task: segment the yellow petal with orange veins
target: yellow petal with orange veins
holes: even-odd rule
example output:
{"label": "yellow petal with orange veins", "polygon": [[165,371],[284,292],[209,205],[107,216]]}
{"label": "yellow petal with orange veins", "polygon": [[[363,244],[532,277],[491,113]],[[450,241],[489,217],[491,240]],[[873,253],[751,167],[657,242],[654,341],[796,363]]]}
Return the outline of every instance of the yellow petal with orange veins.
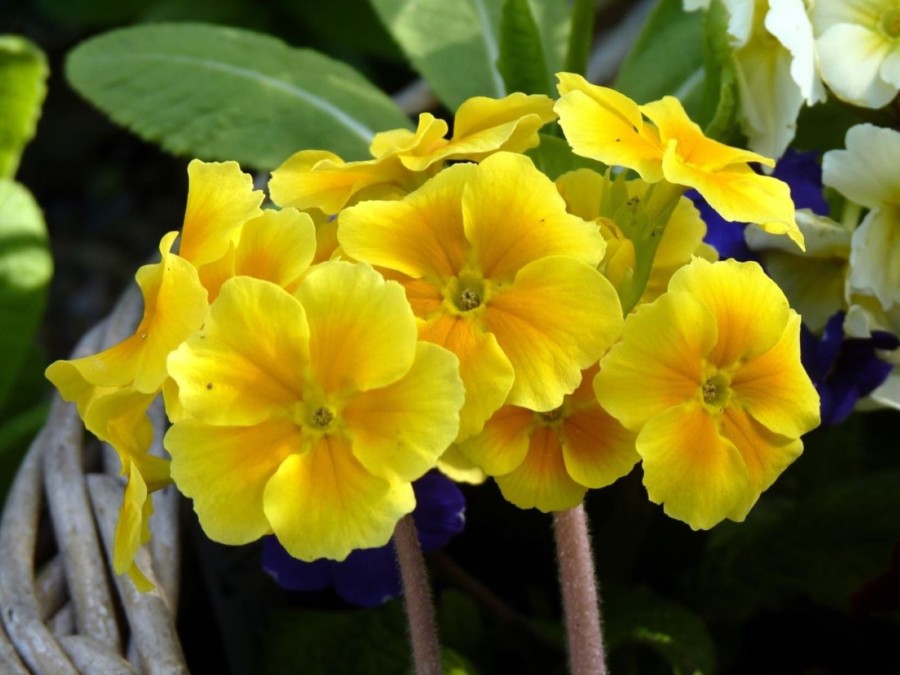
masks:
{"label": "yellow petal with orange veins", "polygon": [[311,270],[295,293],[295,297],[302,303],[309,323],[309,371],[314,381],[328,394],[368,391],[394,383],[409,371],[415,357],[417,335],[416,322],[401,284],[386,280],[367,264],[335,261],[322,264]]}
{"label": "yellow petal with orange veins", "polygon": [[576,154],[598,160],[610,166],[616,165],[634,169],[648,182],[656,182],[663,178],[662,165],[663,146],[660,142],[656,130],[645,124],[639,106],[629,98],[612,89],[591,84],[581,76],[569,73],[558,73],[560,98],[554,107],[567,139]]}
{"label": "yellow petal with orange veins", "polygon": [[553,183],[537,169],[527,156],[508,153],[499,153],[489,157],[482,162],[465,188],[463,195],[463,214],[466,237],[471,244],[484,277],[497,281],[510,281],[522,267],[540,258],[557,255],[569,256],[595,267],[602,259],[606,245],[596,226],[567,213],[565,203]]}
{"label": "yellow petal with orange veins", "polygon": [[718,330],[718,340],[709,355],[710,361],[719,366],[728,366],[739,360],[752,358],[772,348],[781,338],[790,313],[788,301],[776,283],[764,273],[756,262],[739,262],[731,259],[714,263],[696,257],[692,262],[674,274],[668,287],[671,292],[686,292],[691,294],[706,306],[716,318]]}
{"label": "yellow petal with orange veins", "polygon": [[744,410],[774,433],[796,438],[818,426],[820,422],[820,399],[800,360],[799,338],[801,318],[796,312],[792,312],[779,342],[769,350],[743,364],[735,373],[731,383],[733,404]]}
{"label": "yellow petal with orange veins", "polygon": [[465,261],[467,243],[464,234],[462,212],[460,206],[464,185],[475,170],[474,165],[460,164],[444,170],[402,201],[380,202],[363,202],[342,212],[339,219],[338,240],[348,255],[376,266],[389,268],[417,278],[447,279],[459,273]]}
{"label": "yellow petal with orange veins", "polygon": [[187,414],[210,424],[251,425],[276,415],[289,414],[300,397],[303,379],[309,359],[309,330],[304,310],[298,301],[284,290],[271,283],[247,277],[235,277],[224,284],[218,299],[212,306],[204,328],[169,357],[169,372],[178,385],[180,402]]}
{"label": "yellow petal with orange veins", "polygon": [[594,380],[594,389],[600,404],[627,428],[637,431],[653,417],[688,400],[700,400],[704,380],[703,359],[717,341],[716,319],[707,307],[689,294],[669,292],[647,306],[643,306],[625,321],[622,338],[601,361],[601,370]]}
{"label": "yellow petal with orange veins", "polygon": [[341,414],[352,443],[353,454],[369,472],[390,480],[411,481],[417,479],[436,464],[437,460],[458,434],[458,412],[464,402],[464,388],[458,373],[458,359],[449,351],[432,344],[421,342],[416,345],[416,358],[410,370],[398,381],[386,387],[358,394],[348,401]]}
{"label": "yellow petal with orange veins", "polygon": [[793,439],[771,432],[742,410],[732,407],[724,412],[722,419],[721,433],[735,445],[741,454],[749,476],[750,490],[744,503],[739,503],[727,517],[733,520],[742,522],[762,492],[769,488],[780,474],[802,453],[803,445],[799,439]]}
{"label": "yellow petal with orange veins", "polygon": [[573,480],[567,471],[557,436],[553,429],[543,427],[535,430],[531,436],[530,443],[526,458],[514,471],[495,478],[504,497],[513,504],[521,508],[536,508],[543,512],[558,511],[571,508],[579,504],[583,499],[587,489]]}
{"label": "yellow petal with orange veins", "polygon": [[621,306],[614,288],[601,274],[587,264],[567,257],[555,256],[540,259],[522,268],[511,285],[489,301],[484,320],[514,368],[516,378],[509,396],[509,403],[540,411],[547,411],[560,405],[564,396],[574,391],[581,381],[581,371],[596,362],[621,334],[622,326]]}
{"label": "yellow petal with orange veins", "polygon": [[303,451],[304,442],[299,428],[289,419],[275,419],[250,427],[210,426],[191,420],[179,422],[172,426],[165,438],[165,446],[172,456],[171,471],[174,482],[182,493],[193,500],[193,505],[205,534],[217,542],[234,545],[249,543],[272,531],[264,509],[264,492],[268,482],[282,464],[291,454]]}
{"label": "yellow petal with orange veins", "polygon": [[647,423],[638,435],[637,449],[642,458],[644,477],[643,481],[652,502],[662,504],[667,515],[687,523],[693,529],[709,529],[724,519],[739,505],[745,505],[749,494],[753,492],[747,468],[740,453],[731,441],[718,434],[715,422],[700,404],[688,403],[656,416]]}
{"label": "yellow petal with orange veins", "polygon": [[230,241],[224,255],[213,261],[197,267],[198,276],[202,285],[207,291],[209,304],[213,303],[218,296],[222,285],[235,275],[235,249],[236,241]]}
{"label": "yellow petal with orange veins", "polygon": [[474,321],[464,317],[441,316],[420,328],[420,339],[440,345],[454,353],[459,359],[460,373],[465,389],[465,402],[460,412],[460,426],[458,440],[462,440],[480,432],[488,418],[503,405],[514,381],[514,370],[509,360],[498,344],[495,336],[486,332]]}
{"label": "yellow petal with orange veins", "polygon": [[149,406],[155,398],[155,394],[143,394],[126,387],[114,389],[98,389],[82,416],[87,429],[101,440],[110,444],[116,451],[122,464],[124,476],[136,458],[147,456],[153,437],[153,427],[146,413]]}
{"label": "yellow petal with orange veins", "polygon": [[414,493],[409,483],[391,482],[369,473],[353,455],[349,443],[334,437],[325,437],[308,451],[287,457],[265,488],[265,512],[279,541],[293,557],[307,561],[323,557],[342,561],[353,549],[377,547],[387,544],[399,519],[415,508]]}
{"label": "yellow petal with orange veins", "polygon": [[261,216],[245,223],[241,229],[239,242],[235,250],[234,274],[248,276],[269,281],[284,288],[291,286],[306,272],[312,262],[316,249],[316,232],[312,219],[306,214],[290,208],[277,211],[269,209]]}
{"label": "yellow petal with orange veins", "polygon": [[593,406],[575,411],[567,416],[562,426],[562,448],[565,465],[570,476],[578,483],[590,488],[598,488],[606,486],[628,474],[640,458],[635,448],[635,433],[626,429],[595,402]]}
{"label": "yellow petal with orange veins", "polygon": [[194,265],[199,266],[215,260],[224,254],[234,230],[244,222],[261,214],[261,205],[265,195],[262,191],[254,190],[252,177],[242,171],[236,162],[205,162],[194,160],[188,165],[189,189],[179,254]]}
{"label": "yellow petal with orange veins", "polygon": [[527,409],[515,406],[503,406],[488,421],[480,433],[460,443],[456,446],[462,454],[490,475],[495,476],[511,472],[523,462],[528,452],[530,432],[534,424],[534,413]]}
{"label": "yellow petal with orange veins", "polygon": [[[676,140],[675,152],[683,161],[706,171],[714,172],[736,164],[755,162],[768,166],[774,166],[774,160],[747,150],[726,145],[705,136],[699,126],[690,119],[678,99],[672,96],[666,96],[660,99],[641,106],[639,110],[656,125],[662,145],[666,148],[671,140]],[[667,181],[674,182],[667,174]]]}

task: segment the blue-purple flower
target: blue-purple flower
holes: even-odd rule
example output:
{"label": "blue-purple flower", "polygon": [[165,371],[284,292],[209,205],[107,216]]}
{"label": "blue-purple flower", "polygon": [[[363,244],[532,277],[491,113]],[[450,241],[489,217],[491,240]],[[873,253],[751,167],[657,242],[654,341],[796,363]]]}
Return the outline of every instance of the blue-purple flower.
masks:
{"label": "blue-purple flower", "polygon": [[816,337],[803,325],[801,332],[801,357],[803,364],[820,395],[822,424],[835,425],[847,418],[860,398],[866,396],[885,381],[894,366],[878,357],[876,350],[895,350],[900,342],[897,337],[884,331],[873,331],[871,338],[857,338],[845,339],[843,327],[844,313],[840,312],[831,317],[826,324],[821,337]]}
{"label": "blue-purple flower", "polygon": [[[342,562],[325,559],[305,562],[292,558],[273,536],[264,539],[263,567],[284,589],[306,591],[321,590],[331,586],[345,602],[364,607],[374,607],[400,595],[401,590],[396,553],[392,542],[383,547],[355,550]],[[444,545],[464,528],[465,500],[460,490],[453,481],[436,471],[432,471],[413,483],[417,503],[413,515],[422,549],[426,551],[437,549]]]}

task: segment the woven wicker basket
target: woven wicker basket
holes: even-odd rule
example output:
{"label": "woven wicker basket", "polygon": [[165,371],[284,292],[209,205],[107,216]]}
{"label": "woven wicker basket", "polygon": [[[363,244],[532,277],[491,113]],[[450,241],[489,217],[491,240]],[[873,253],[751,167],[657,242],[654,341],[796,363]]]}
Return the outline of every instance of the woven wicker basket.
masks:
{"label": "woven wicker basket", "polygon": [[[139,552],[138,563],[158,589],[141,595],[128,579],[112,573],[111,554],[113,534],[125,487],[116,454],[86,433],[74,406],[55,397],[47,423],[34,440],[9,492],[0,523],[0,606],[3,618],[0,633],[0,672],[14,674],[68,675],[79,673],[102,675],[140,673],[187,673],[187,668],[175,627],[180,561],[177,493],[170,487],[154,495],[153,542]],[[121,299],[112,314],[88,333],[75,350],[73,357],[94,353],[116,343],[132,333],[142,314],[142,298],[135,284]],[[155,404],[149,412],[155,429],[154,454],[162,453],[161,441],[166,424],[163,408]]]}

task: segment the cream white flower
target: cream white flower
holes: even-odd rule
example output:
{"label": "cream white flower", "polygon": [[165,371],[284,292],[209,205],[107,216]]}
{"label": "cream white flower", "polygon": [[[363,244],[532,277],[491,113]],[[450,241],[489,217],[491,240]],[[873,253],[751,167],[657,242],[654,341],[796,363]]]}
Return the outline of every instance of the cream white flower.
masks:
{"label": "cream white flower", "polygon": [[741,105],[741,124],[752,150],[771,157],[780,157],[795,136],[797,118],[803,104],[812,105],[825,99],[825,90],[818,75],[813,32],[803,0],[724,0],[730,14],[728,32],[734,51]]}
{"label": "cream white flower", "polygon": [[816,0],[811,12],[823,79],[838,97],[853,104],[873,108],[883,107],[895,97],[900,87],[900,2],[896,0]]}
{"label": "cream white flower", "polygon": [[870,210],[852,236],[848,285],[848,294],[874,295],[883,309],[887,310],[900,303],[900,174],[897,160],[900,155],[900,132],[863,123],[850,128],[846,137],[846,150],[834,150],[826,153],[823,162],[823,183],[837,190],[849,199]]}

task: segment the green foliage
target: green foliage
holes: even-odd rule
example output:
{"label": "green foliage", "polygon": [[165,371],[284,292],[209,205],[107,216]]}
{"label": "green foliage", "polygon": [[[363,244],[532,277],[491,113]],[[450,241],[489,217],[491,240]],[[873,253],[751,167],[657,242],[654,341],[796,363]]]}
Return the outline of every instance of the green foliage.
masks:
{"label": "green foliage", "polygon": [[52,273],[52,262],[48,247],[47,235],[41,211],[28,190],[19,184],[9,180],[0,179],[0,352],[3,356],[3,366],[0,370],[0,405],[7,399],[18,372],[31,346],[32,339],[42,316],[47,289]]}
{"label": "green foliage", "polygon": [[46,80],[49,72],[45,56],[41,50],[25,39],[17,36],[0,36],[0,178],[11,178],[15,175],[23,149],[34,135],[46,91]]}
{"label": "green foliage", "polygon": [[593,41],[597,3],[593,0],[573,0],[570,19],[570,30],[565,65],[565,71],[585,75]]}
{"label": "green foliage", "polygon": [[[382,21],[417,71],[424,76],[439,99],[450,109],[456,109],[464,100],[473,96],[504,97],[509,91],[498,65],[501,54],[501,28],[504,0],[372,0],[372,4]],[[562,68],[568,30],[567,5],[563,0],[528,0],[512,4],[529,6],[539,36],[547,70],[553,73]],[[530,68],[526,63],[507,63],[507,67],[516,70]],[[534,32],[529,29],[529,35],[515,37],[534,45]],[[516,20],[521,20],[522,8],[518,7]]]}
{"label": "green foliage", "polygon": [[844,480],[819,490],[796,503],[759,503],[744,524],[726,524],[713,531],[698,585],[717,588],[716,596],[708,599],[710,608],[716,615],[740,620],[762,609],[777,609],[792,599],[802,597],[821,605],[847,610],[852,594],[887,568],[893,546],[900,538],[900,472],[895,471]]}
{"label": "green foliage", "polygon": [[519,91],[530,94],[543,94],[552,95],[550,77],[547,68],[538,27],[527,0],[506,0],[503,5],[500,28],[500,52],[497,65],[509,91]]}
{"label": "green foliage", "polygon": [[602,173],[606,170],[605,166],[597,161],[579,156],[573,153],[569,145],[564,139],[545,133],[540,133],[541,142],[539,146],[525,152],[535,164],[537,168],[552,180],[556,180],[559,176],[567,172],[582,168],[588,168]]}
{"label": "green foliage", "polygon": [[606,637],[608,649],[614,653],[614,668],[616,672],[642,672],[635,663],[640,663],[638,653],[642,650],[649,650],[669,666],[669,671],[675,675],[708,674],[715,672],[715,647],[702,619],[686,607],[660,597],[645,589],[637,589],[608,602],[606,606]]}
{"label": "green foliage", "polygon": [[632,50],[622,65],[613,87],[640,103],[658,99],[665,95],[674,95],[683,100],[702,88],[704,69],[703,38],[703,12],[683,12],[681,0],[660,0],[649,16]]}
{"label": "green foliage", "polygon": [[146,139],[157,142],[171,152],[212,160],[232,159],[260,169],[273,169],[292,153],[303,148],[324,148],[351,160],[366,157],[368,145],[374,132],[408,125],[408,121],[392,101],[351,68],[313,51],[291,48],[277,39],[242,30],[197,24],[157,24],[115,30],[83,43],[70,54],[65,68],[68,79],[78,91],[114,119]]}
{"label": "green foliage", "polygon": [[476,95],[502,97],[508,93],[496,64],[499,54],[498,27],[500,23],[501,5],[500,0],[419,0],[412,2],[405,0],[370,0],[382,21],[412,64],[428,81],[438,98],[450,109],[455,109],[466,99]]}
{"label": "green foliage", "polygon": [[693,118],[703,127],[706,135],[723,142],[734,142],[738,126],[739,98],[736,68],[727,30],[729,19],[729,13],[722,0],[713,0],[708,11],[704,15],[705,70],[706,74],[702,103]]}

